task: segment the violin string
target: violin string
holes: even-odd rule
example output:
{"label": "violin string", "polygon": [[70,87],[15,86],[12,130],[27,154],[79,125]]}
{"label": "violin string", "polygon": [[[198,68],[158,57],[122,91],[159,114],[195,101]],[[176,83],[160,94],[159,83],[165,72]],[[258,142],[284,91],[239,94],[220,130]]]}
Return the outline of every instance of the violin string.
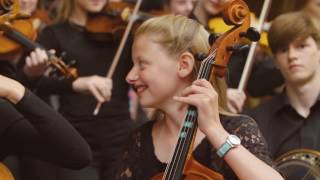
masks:
{"label": "violin string", "polygon": [[[168,177],[168,179],[172,179],[172,177],[174,177],[178,167],[177,166],[181,163],[177,163],[181,161],[181,157],[183,153],[182,149],[183,150],[184,150],[188,140],[190,141],[192,139],[188,138],[187,137],[182,139],[179,136],[178,142],[176,146],[178,149],[174,152],[178,152],[175,154],[178,154],[176,157],[174,153],[170,163],[167,167],[164,174],[164,178]],[[208,76],[211,72],[209,71],[212,65],[211,61],[213,60],[215,56],[216,50],[215,50],[204,60],[203,61],[204,63],[200,65],[199,73],[197,79],[204,77],[208,77]],[[190,128],[183,125],[182,124],[180,131],[180,135],[181,133],[182,132],[186,132],[186,135],[190,135],[190,131],[193,130],[195,130],[196,127]],[[195,122],[191,122],[196,120],[197,119],[194,120],[194,116],[189,116],[191,115],[187,114],[185,122],[193,123],[195,126]],[[192,142],[188,143],[190,144]],[[182,142],[182,146],[181,144]]]}

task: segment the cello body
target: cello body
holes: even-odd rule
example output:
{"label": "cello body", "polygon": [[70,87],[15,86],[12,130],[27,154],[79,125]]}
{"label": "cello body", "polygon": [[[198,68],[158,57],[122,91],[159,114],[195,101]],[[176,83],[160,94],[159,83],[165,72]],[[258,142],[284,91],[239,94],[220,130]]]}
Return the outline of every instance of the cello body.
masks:
{"label": "cello body", "polygon": [[[191,156],[187,162],[185,167],[184,174],[184,180],[222,180],[224,179],[222,175],[214,171],[213,171],[207,167],[204,166],[197,161]],[[164,175],[164,172],[153,177],[151,180],[162,180]]]}

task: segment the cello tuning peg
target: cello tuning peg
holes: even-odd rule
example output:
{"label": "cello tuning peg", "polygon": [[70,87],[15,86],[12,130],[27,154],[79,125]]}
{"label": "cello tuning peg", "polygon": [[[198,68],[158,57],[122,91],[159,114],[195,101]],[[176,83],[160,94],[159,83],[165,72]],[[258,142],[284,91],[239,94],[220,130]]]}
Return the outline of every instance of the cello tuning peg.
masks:
{"label": "cello tuning peg", "polygon": [[229,51],[233,51],[233,53],[238,53],[249,49],[250,48],[249,45],[245,45],[235,44],[237,45],[228,46],[227,49]]}
{"label": "cello tuning peg", "polygon": [[252,41],[257,42],[255,41],[259,41],[260,37],[260,34],[256,28],[251,27],[249,28],[248,28],[246,32],[244,32],[240,33],[240,37],[245,37]]}
{"label": "cello tuning peg", "polygon": [[201,61],[205,59],[207,56],[205,53],[198,53],[194,55],[194,57],[197,61]]}
{"label": "cello tuning peg", "polygon": [[210,45],[212,46],[219,37],[219,34],[215,33],[211,33],[208,40]]}

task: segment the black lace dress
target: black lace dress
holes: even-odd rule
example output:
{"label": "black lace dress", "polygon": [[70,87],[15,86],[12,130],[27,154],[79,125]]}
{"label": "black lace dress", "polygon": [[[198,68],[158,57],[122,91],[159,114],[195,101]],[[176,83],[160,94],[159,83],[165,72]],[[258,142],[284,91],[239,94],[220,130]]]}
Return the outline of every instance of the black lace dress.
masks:
{"label": "black lace dress", "polygon": [[[116,176],[110,179],[133,180],[148,180],[159,173],[164,171],[167,164],[159,161],[155,154],[152,137],[152,128],[155,121],[150,121],[134,132],[129,140],[127,149],[114,167],[114,175]],[[259,158],[271,166],[271,161],[265,140],[262,136],[255,121],[251,118],[247,116],[228,116],[222,115],[220,116],[223,127],[230,133],[237,135],[242,141],[242,145]],[[237,179],[236,176],[224,160],[216,155],[216,149],[212,147],[207,138],[204,138],[200,144],[196,148],[193,153],[194,158],[199,162],[204,165],[223,175],[225,179]]]}

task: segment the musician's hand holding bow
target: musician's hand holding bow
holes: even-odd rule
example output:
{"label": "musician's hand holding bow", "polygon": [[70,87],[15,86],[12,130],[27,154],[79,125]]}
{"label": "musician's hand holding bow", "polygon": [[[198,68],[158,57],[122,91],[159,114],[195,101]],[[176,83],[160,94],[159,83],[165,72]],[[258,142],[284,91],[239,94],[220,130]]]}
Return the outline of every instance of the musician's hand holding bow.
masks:
{"label": "musician's hand holding bow", "polygon": [[74,81],[72,85],[74,90],[75,91],[80,93],[91,94],[95,97],[97,101],[102,103],[103,102],[108,101],[111,99],[112,91],[112,80],[109,78],[104,77],[95,75],[91,76],[83,77],[78,78]]}
{"label": "musician's hand holding bow", "polygon": [[230,112],[235,113],[240,113],[243,109],[244,104],[246,99],[246,96],[243,90],[236,89],[232,88],[228,88],[227,91],[227,105]]}

